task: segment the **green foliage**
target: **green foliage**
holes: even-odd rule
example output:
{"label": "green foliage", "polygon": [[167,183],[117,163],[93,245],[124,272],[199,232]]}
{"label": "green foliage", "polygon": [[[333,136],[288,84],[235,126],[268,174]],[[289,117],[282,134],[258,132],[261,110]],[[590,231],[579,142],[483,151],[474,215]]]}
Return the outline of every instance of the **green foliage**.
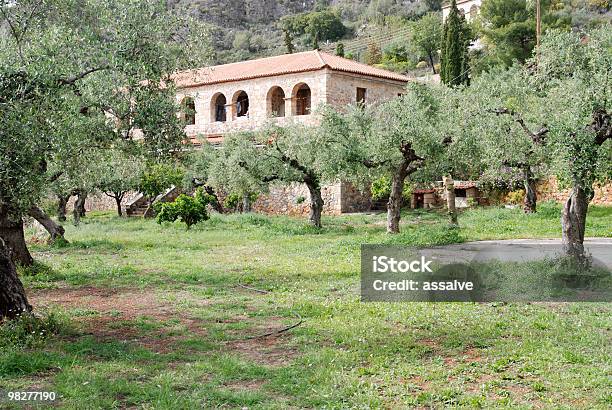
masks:
{"label": "green foliage", "polygon": [[346,56],[345,55],[344,44],[340,42],[336,46],[336,55],[342,57]]}
{"label": "green foliage", "polygon": [[320,11],[316,11],[289,16],[284,17],[281,21],[281,26],[285,33],[291,33],[297,35],[307,35],[308,43],[314,48],[318,48],[318,41],[333,41],[341,38],[346,34],[347,29],[342,22],[339,12],[334,9],[327,8]]}
{"label": "green foliage", "polygon": [[471,39],[471,34],[463,15],[460,15],[456,5],[456,0],[452,0],[450,12],[444,24],[442,37],[441,52],[441,65],[440,74],[442,82],[450,86],[454,86],[469,83],[469,62],[468,49]]}
{"label": "green foliage", "polygon": [[441,48],[442,40],[442,21],[439,13],[429,13],[424,16],[410,25],[412,34],[411,39],[411,44],[420,59],[427,59],[435,75],[435,63],[438,50]]}
{"label": "green foliage", "polygon": [[[381,177],[373,181],[370,188],[371,194],[373,200],[379,200],[383,199],[388,198],[391,192],[391,179],[387,176],[381,176]],[[404,189],[402,195],[403,200],[408,202],[411,200],[412,188],[408,182],[404,182]]]}
{"label": "green foliage", "polygon": [[284,37],[284,41],[286,49],[287,54],[291,54],[294,52],[294,48],[293,41],[291,33],[288,29],[284,29],[283,31]]}
{"label": "green foliage", "polygon": [[140,156],[134,156],[122,150],[111,150],[105,151],[103,156],[96,165],[98,169],[97,176],[97,181],[95,184],[95,188],[100,191],[104,192],[111,196],[115,195],[119,196],[124,194],[129,191],[136,191],[140,185],[140,179],[143,174],[146,159]]}
{"label": "green foliage", "polygon": [[505,198],[505,201],[510,204],[516,205],[521,204],[525,195],[525,194],[524,190],[515,190],[517,191],[512,191],[507,194]]}
{"label": "green foliage", "polygon": [[[0,53],[0,114],[3,124],[0,130],[0,203],[8,205],[17,215],[48,194],[49,181],[55,181],[58,174],[76,176],[87,174],[96,164],[97,152],[138,136],[139,144],[148,155],[155,157],[165,155],[180,145],[185,135],[176,114],[173,85],[161,81],[178,69],[202,65],[208,58],[210,49],[206,30],[197,22],[171,14],[161,2],[150,0],[139,2],[120,0],[104,2],[65,0],[39,2],[21,1],[9,6],[3,1],[1,25],[14,29],[4,31]],[[117,121],[110,121],[108,114],[112,114]]]}
{"label": "green foliage", "polygon": [[551,31],[544,38],[542,43],[538,69],[532,79],[533,83],[544,95],[544,104],[538,113],[551,130],[550,144],[553,148],[553,169],[559,178],[572,186],[584,189],[588,196],[593,194],[593,182],[609,180],[612,167],[612,141],[610,137],[610,112],[612,112],[612,88],[609,84],[609,74],[612,70],[612,31],[609,25],[590,31],[587,37],[574,33]]}
{"label": "green foliage", "polygon": [[258,193],[245,193],[241,194],[237,193],[230,193],[226,198],[224,202],[224,206],[229,209],[237,209],[244,199],[244,195],[248,195],[248,199],[251,204],[256,201],[258,197]]}
{"label": "green foliage", "polygon": [[139,190],[142,193],[148,198],[153,199],[173,186],[179,186],[183,180],[184,172],[182,168],[178,167],[174,164],[158,163],[150,166],[144,171],[140,179]]}
{"label": "green foliage", "polygon": [[156,219],[159,224],[166,222],[175,222],[177,219],[186,224],[188,230],[194,225],[202,221],[208,220],[209,216],[206,209],[207,205],[215,201],[215,198],[207,194],[201,188],[196,191],[194,196],[183,194],[179,195],[174,202],[158,202],[153,206],[157,214]]}
{"label": "green foliage", "polygon": [[415,67],[416,62],[414,59],[414,54],[410,51],[410,47],[405,40],[398,40],[390,43],[384,48],[381,62],[379,66],[386,69],[398,72],[405,72],[410,69]]}
{"label": "green foliage", "polygon": [[233,48],[237,49],[248,50],[251,48],[251,35],[249,32],[243,31],[239,31],[241,32],[236,33],[232,44]]}

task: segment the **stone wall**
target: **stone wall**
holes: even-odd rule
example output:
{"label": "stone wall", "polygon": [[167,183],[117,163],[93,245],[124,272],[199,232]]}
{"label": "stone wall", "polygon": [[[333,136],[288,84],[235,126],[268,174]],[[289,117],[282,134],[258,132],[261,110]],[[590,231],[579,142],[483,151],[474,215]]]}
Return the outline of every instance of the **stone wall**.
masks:
{"label": "stone wall", "polygon": [[[548,201],[565,202],[569,196],[570,189],[560,189],[557,179],[554,176],[545,181],[539,182],[536,189],[537,193],[538,201]],[[612,182],[605,185],[594,184],[594,196],[590,204],[601,205],[612,205]]]}
{"label": "stone wall", "polygon": [[[294,183],[290,185],[276,185],[272,186],[267,194],[260,195],[252,207],[254,212],[276,215],[308,215],[310,211],[310,195],[308,189],[305,184]],[[322,188],[322,195],[324,203],[323,213],[329,215],[336,215],[341,213],[341,183],[327,185]],[[304,201],[298,201],[301,197]]]}
{"label": "stone wall", "polygon": [[[279,185],[273,186],[268,194],[261,195],[253,205],[254,212],[277,215],[284,215],[301,216],[308,215],[310,211],[310,194],[305,184],[299,184],[295,183],[288,186]],[[322,195],[324,202],[323,213],[327,215],[338,215],[344,213],[361,212],[370,210],[371,200],[369,192],[362,193],[352,185],[346,182],[337,182],[337,183],[325,185],[322,189]],[[303,199],[301,202],[297,199]]]}
{"label": "stone wall", "polygon": [[[109,197],[102,193],[97,193],[95,194],[90,194],[86,199],[85,206],[86,212],[95,211],[116,210],[116,203],[114,198]],[[125,212],[126,204],[137,194],[135,193],[127,193],[122,202],[122,206]],[[76,198],[74,195],[68,202],[67,207],[67,212],[70,213],[72,212]],[[50,198],[55,201],[55,198]]]}

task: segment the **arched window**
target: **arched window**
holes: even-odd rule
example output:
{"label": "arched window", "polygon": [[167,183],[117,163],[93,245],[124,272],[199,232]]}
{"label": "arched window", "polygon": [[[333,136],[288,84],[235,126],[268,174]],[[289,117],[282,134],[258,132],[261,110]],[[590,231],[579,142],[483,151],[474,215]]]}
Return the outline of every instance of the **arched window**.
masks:
{"label": "arched window", "polygon": [[225,122],[227,118],[226,109],[227,101],[225,96],[221,93],[216,93],[213,97],[211,102],[211,106],[212,122]]}
{"label": "arched window", "polygon": [[268,116],[273,117],[285,117],[285,94],[282,88],[275,86],[270,89],[268,93],[267,100],[267,112]]}
{"label": "arched window", "polygon": [[302,83],[295,86],[293,92],[292,98],[293,102],[293,115],[309,115],[311,112],[311,90],[307,84]]}
{"label": "arched window", "polygon": [[181,103],[181,116],[184,121],[186,125],[195,125],[195,116],[196,112],[195,107],[195,100],[191,97],[185,97]]}
{"label": "arched window", "polygon": [[233,102],[235,117],[249,117],[249,97],[245,91],[239,91],[234,94]]}

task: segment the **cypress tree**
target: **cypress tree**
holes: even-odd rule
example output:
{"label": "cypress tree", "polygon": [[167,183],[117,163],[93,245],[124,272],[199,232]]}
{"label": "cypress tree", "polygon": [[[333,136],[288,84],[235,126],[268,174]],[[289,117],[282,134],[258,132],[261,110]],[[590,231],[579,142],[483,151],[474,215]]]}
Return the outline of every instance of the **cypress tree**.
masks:
{"label": "cypress tree", "polygon": [[443,33],[443,38],[441,52],[441,66],[440,73],[442,82],[448,85],[454,85],[467,84],[469,81],[468,69],[469,65],[468,48],[470,41],[469,30],[465,21],[465,17],[460,15],[456,4],[456,0],[452,0],[450,12],[444,24]]}

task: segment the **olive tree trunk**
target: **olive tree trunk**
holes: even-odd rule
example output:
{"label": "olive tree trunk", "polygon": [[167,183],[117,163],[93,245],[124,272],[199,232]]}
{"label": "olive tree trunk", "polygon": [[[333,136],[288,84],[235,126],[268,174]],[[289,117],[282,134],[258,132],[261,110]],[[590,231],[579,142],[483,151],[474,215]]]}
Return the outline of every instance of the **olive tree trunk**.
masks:
{"label": "olive tree trunk", "polygon": [[123,216],[122,203],[122,198],[120,197],[115,197],[115,198],[117,213],[118,216],[121,217]]}
{"label": "olive tree trunk", "polygon": [[46,230],[49,233],[50,237],[48,241],[49,243],[53,243],[59,239],[60,240],[65,242],[64,233],[65,235],[65,229],[54,221],[38,206],[34,205],[29,210],[28,214],[40,223]]}
{"label": "olive tree trunk", "polygon": [[67,204],[70,198],[70,195],[66,196],[57,195],[58,201],[58,205],[57,209],[58,219],[60,222],[64,222],[68,219],[66,217],[67,211]]}
{"label": "olive tree trunk", "polygon": [[321,218],[324,204],[324,201],[322,197],[320,185],[317,183],[307,182],[306,184],[309,190],[310,196],[310,207],[309,220],[312,225],[318,228],[322,226]]}
{"label": "olive tree trunk", "polygon": [[528,166],[524,171],[524,183],[525,193],[523,209],[525,213],[535,213],[537,209],[537,204],[536,181],[534,178],[530,168]]}
{"label": "olive tree trunk", "polygon": [[389,198],[387,205],[387,233],[400,233],[400,224],[402,200],[405,178],[407,177],[409,164],[408,161],[403,160],[392,177],[391,188]]}
{"label": "olive tree trunk", "polygon": [[23,218],[20,216],[11,215],[5,207],[0,206],[0,238],[4,241],[4,245],[11,251],[11,257],[14,262],[23,266],[31,266],[33,263],[33,259],[27,247],[25,240]]}
{"label": "olive tree trunk", "polygon": [[450,176],[444,176],[443,180],[446,196],[447,208],[449,219],[450,225],[454,226],[458,226],[458,221],[456,207],[456,198],[454,186],[454,179]]}
{"label": "olive tree trunk", "polygon": [[587,260],[584,249],[584,238],[587,212],[590,198],[582,187],[576,186],[572,190],[569,197],[563,206],[561,219],[562,229],[562,241],[564,252],[567,256],[571,257],[581,264],[584,264]]}
{"label": "olive tree trunk", "polygon": [[251,212],[251,202],[249,193],[245,193],[242,197],[242,211],[243,213],[247,213]]}
{"label": "olive tree trunk", "polygon": [[5,318],[13,318],[22,313],[31,311],[32,307],[29,303],[23,286],[17,275],[16,268],[11,256],[11,252],[0,237],[0,321]]}

